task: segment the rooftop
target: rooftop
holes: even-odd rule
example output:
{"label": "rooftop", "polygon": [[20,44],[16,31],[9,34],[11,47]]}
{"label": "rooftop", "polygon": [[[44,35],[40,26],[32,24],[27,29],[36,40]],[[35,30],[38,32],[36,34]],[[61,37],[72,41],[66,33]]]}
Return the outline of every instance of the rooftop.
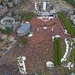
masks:
{"label": "rooftop", "polygon": [[10,26],[9,27],[13,25],[15,23],[15,19],[14,18],[5,16],[1,21],[1,25],[2,24],[6,26]]}
{"label": "rooftop", "polygon": [[0,10],[4,9],[4,8],[8,6],[4,6],[0,5]]}
{"label": "rooftop", "polygon": [[17,33],[23,33],[27,31],[30,27],[30,23],[26,23],[22,25],[17,31]]}

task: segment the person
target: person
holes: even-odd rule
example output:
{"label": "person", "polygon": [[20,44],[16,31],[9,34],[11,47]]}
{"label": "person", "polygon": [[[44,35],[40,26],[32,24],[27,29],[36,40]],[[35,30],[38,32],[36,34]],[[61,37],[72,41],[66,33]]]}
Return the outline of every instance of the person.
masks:
{"label": "person", "polygon": [[37,32],[39,32],[39,28],[37,28]]}
{"label": "person", "polygon": [[52,30],[51,28],[52,32],[54,31],[53,27]]}

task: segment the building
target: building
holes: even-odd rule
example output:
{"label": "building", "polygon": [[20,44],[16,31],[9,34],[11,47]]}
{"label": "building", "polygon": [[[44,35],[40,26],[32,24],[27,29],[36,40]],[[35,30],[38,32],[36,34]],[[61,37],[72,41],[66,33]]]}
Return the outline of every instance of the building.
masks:
{"label": "building", "polygon": [[6,17],[8,16],[4,17],[5,18],[1,19],[0,24],[0,28],[5,29],[11,31],[15,30],[14,29],[15,21],[15,19],[11,17]]}
{"label": "building", "polygon": [[74,10],[73,9],[69,9],[67,14],[69,17],[74,14]]}
{"label": "building", "polygon": [[75,26],[75,15],[71,15],[71,19]]}
{"label": "building", "polygon": [[38,16],[38,19],[41,19],[43,21],[50,21],[48,20],[58,17],[55,15],[57,15],[53,5],[51,4],[49,0],[45,0],[41,3],[37,2],[35,4],[35,9]]}
{"label": "building", "polygon": [[9,1],[5,1],[1,3],[5,6],[7,6],[8,2]]}
{"label": "building", "polygon": [[11,7],[13,7],[13,3],[12,2],[8,2],[8,6]]}
{"label": "building", "polygon": [[7,6],[0,6],[0,15],[3,15],[6,11],[7,13]]}
{"label": "building", "polygon": [[39,10],[39,6],[38,8],[39,5],[37,1],[35,4],[35,9],[36,11]]}
{"label": "building", "polygon": [[17,31],[17,35],[19,36],[23,36],[27,35],[30,31],[30,27],[31,27],[29,22],[27,22],[21,26]]}
{"label": "building", "polygon": [[39,2],[36,2],[35,5],[35,9],[38,15],[43,16],[47,17],[45,16],[49,17],[47,16],[52,15],[54,16],[56,12],[55,11],[54,7],[53,6],[50,2],[51,1],[45,0],[41,3],[41,6]]}

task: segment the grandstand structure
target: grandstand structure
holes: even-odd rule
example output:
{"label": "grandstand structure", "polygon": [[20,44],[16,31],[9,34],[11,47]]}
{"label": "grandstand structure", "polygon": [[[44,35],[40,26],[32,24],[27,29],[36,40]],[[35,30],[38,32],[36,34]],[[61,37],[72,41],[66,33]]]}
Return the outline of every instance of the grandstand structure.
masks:
{"label": "grandstand structure", "polygon": [[[36,12],[39,17],[38,19],[39,19],[43,20],[43,21],[47,21],[53,18],[56,18],[56,13],[54,7],[49,0],[44,0],[41,2],[36,2],[35,4],[35,8]],[[45,20],[42,19],[47,19]]]}

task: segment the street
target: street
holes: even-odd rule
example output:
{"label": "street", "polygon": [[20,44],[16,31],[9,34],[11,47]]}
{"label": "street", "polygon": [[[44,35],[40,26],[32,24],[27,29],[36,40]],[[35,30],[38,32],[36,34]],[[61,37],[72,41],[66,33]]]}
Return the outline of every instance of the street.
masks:
{"label": "street", "polygon": [[62,0],[58,0],[54,1],[56,0],[51,0],[51,3],[55,6],[53,7],[57,10],[55,11],[58,12],[62,10],[60,9],[65,9],[65,8],[69,9],[73,9],[73,7],[72,7]]}

